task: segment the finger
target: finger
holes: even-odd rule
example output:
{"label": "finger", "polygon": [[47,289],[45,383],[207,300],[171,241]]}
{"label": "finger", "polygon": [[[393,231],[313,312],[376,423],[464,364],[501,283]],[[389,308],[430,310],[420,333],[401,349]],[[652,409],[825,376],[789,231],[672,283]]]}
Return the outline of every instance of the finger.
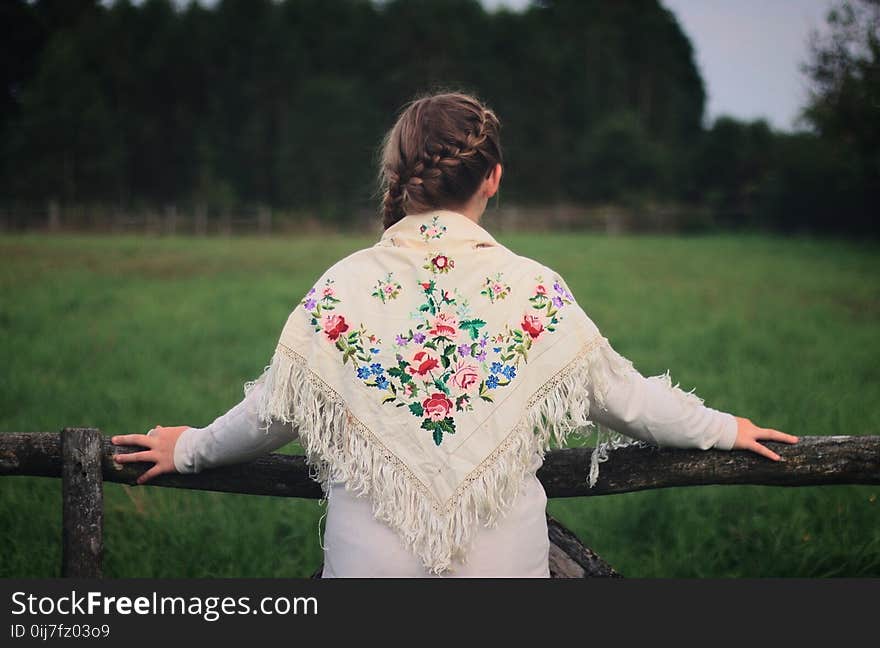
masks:
{"label": "finger", "polygon": [[156,464],[141,475],[137,478],[136,483],[138,484],[142,484],[148,481],[157,475],[162,473],[163,471],[160,466]]}
{"label": "finger", "polygon": [[116,435],[111,437],[111,443],[118,445],[140,445],[148,447],[153,447],[156,441],[155,437],[148,436],[145,434],[128,434],[124,435]]}
{"label": "finger", "polygon": [[114,460],[120,463],[154,461],[156,461],[155,454],[152,450],[147,451],[143,451],[128,453],[115,453],[113,456]]}
{"label": "finger", "polygon": [[751,450],[757,453],[767,457],[776,461],[781,460],[781,456],[776,453],[763,445],[759,443],[755,442],[750,446]]}
{"label": "finger", "polygon": [[799,437],[773,429],[762,428],[762,432],[766,435],[762,437],[770,440],[791,443],[796,443],[799,441]]}

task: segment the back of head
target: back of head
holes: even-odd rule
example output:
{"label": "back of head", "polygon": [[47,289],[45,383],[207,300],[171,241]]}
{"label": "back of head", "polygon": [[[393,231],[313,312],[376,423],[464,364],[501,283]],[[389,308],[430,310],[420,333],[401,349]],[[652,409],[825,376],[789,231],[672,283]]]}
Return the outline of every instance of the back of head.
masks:
{"label": "back of head", "polygon": [[441,92],[418,96],[404,106],[396,122],[382,140],[378,178],[382,204],[383,224],[386,229],[407,215],[440,208],[454,208],[467,202],[473,195],[481,183],[502,160],[500,140],[500,122],[493,111],[472,95],[461,92]]}

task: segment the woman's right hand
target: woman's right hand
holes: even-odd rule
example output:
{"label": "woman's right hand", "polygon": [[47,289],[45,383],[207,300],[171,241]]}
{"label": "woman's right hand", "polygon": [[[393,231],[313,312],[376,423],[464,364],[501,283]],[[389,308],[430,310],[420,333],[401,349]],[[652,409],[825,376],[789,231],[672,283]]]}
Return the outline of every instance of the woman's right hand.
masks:
{"label": "woman's right hand", "polygon": [[799,441],[799,437],[773,429],[757,427],[749,419],[735,416],[738,425],[737,436],[732,449],[741,449],[753,451],[776,461],[783,460],[780,455],[758,442],[758,440],[766,440],[783,442],[793,444]]}
{"label": "woman's right hand", "polygon": [[129,453],[115,453],[112,458],[119,463],[134,462],[154,462],[153,466],[140,475],[137,480],[137,484],[142,484],[160,474],[171,472],[176,472],[174,461],[174,450],[178,437],[190,426],[179,426],[165,427],[157,425],[145,434],[134,434],[118,435],[111,437],[111,442],[116,445],[134,445],[145,446],[146,450]]}

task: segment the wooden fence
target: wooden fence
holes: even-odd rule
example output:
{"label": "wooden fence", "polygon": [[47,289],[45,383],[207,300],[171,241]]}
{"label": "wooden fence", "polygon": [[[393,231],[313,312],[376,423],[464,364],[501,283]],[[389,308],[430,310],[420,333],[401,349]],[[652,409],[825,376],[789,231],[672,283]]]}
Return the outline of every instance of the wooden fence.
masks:
{"label": "wooden fence", "polygon": [[[585,481],[592,448],[575,448],[550,451],[538,473],[548,497],[597,496],[669,487],[720,484],[794,486],[880,483],[880,435],[857,436],[801,436],[798,444],[764,442],[785,459],[779,463],[747,451],[693,450],[633,446],[612,451],[593,489]],[[117,464],[112,458],[113,453],[141,451],[141,447],[113,445],[97,428],[63,428],[60,433],[0,433],[0,476],[36,476],[62,478],[62,577],[102,577],[103,548],[103,483],[110,482],[133,485],[150,463]],[[316,499],[322,495],[319,485],[311,479],[303,456],[272,453],[251,462],[205,470],[197,474],[166,473],[151,480],[149,486]],[[548,516],[551,576],[573,578],[595,576],[616,577],[620,575],[562,525]]]}
{"label": "wooden fence", "polygon": [[[161,236],[192,235],[199,236],[257,234],[262,236],[309,231],[341,231],[372,235],[379,231],[378,206],[371,204],[356,204],[334,216],[316,209],[283,209],[254,204],[224,209],[210,208],[206,205],[168,205],[153,208],[123,209],[112,205],[84,204],[62,205],[56,201],[49,201],[43,205],[4,205],[0,200],[0,232],[37,231],[52,233],[86,232]],[[484,223],[495,233],[543,230],[566,231],[587,231],[617,234],[634,231],[667,232],[735,226],[744,221],[741,212],[729,213],[689,204],[648,204],[638,208],[615,204],[550,203],[539,205],[506,204],[499,206],[491,205],[484,217]]]}

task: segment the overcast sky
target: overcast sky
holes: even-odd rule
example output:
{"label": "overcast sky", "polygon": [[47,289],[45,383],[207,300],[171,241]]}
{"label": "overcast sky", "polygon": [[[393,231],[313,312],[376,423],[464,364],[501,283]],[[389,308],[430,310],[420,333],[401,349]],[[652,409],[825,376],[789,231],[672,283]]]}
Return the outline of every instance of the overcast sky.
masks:
{"label": "overcast sky", "polygon": [[[706,86],[707,98],[707,116],[710,120],[722,113],[745,119],[764,117],[777,129],[792,130],[798,110],[806,99],[806,79],[799,69],[807,54],[807,39],[812,28],[822,28],[830,0],[660,0],[664,5],[675,13],[683,29],[695,47],[697,62]],[[501,5],[520,10],[529,4],[529,0],[481,0],[490,9]]]}

